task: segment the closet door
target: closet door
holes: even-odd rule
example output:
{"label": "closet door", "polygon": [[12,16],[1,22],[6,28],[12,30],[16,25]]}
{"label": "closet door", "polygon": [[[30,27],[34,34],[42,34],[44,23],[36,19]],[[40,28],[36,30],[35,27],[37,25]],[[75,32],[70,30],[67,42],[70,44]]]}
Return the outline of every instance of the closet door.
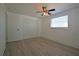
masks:
{"label": "closet door", "polygon": [[34,37],[37,37],[38,35],[39,29],[38,31],[39,27],[38,23],[39,25],[38,21],[39,23],[38,19],[33,17],[27,16],[22,15],[13,13],[7,13],[7,28],[8,40],[6,41],[13,41],[26,39]]}
{"label": "closet door", "polygon": [[38,25],[36,24],[38,24],[36,19],[34,19],[30,17],[31,18],[25,17],[23,20],[23,29],[22,27],[23,31],[23,39],[29,39],[27,38],[37,37],[38,33],[37,34],[38,30],[37,32],[38,26],[37,28]]}
{"label": "closet door", "polygon": [[21,16],[13,13],[7,13],[7,29],[8,39],[7,40],[8,42],[13,41],[24,39],[22,37],[22,22],[21,24],[22,21]]}

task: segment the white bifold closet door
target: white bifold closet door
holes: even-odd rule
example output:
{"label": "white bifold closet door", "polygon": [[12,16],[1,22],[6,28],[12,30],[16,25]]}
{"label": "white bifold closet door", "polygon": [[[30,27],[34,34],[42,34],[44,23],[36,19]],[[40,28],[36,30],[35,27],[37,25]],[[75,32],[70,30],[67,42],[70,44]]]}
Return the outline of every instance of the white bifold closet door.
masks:
{"label": "white bifold closet door", "polygon": [[23,28],[23,39],[35,37],[38,35],[38,21],[32,18],[26,18],[24,19],[23,20],[23,25],[22,23],[23,27],[22,30]]}
{"label": "white bifold closet door", "polygon": [[13,41],[25,39],[29,38],[36,37],[38,36],[39,28],[38,30],[39,26],[39,22],[38,19],[31,17],[25,16],[18,14],[8,12],[7,15],[7,36],[8,36],[7,40],[8,42]]}

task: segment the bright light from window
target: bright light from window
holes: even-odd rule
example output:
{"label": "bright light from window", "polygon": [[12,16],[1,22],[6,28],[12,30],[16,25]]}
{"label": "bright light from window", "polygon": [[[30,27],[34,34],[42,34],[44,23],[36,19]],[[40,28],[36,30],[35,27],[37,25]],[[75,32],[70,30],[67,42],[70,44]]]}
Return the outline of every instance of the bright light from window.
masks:
{"label": "bright light from window", "polygon": [[64,16],[63,16],[56,18],[52,19],[51,22],[50,27],[68,27],[68,15]]}

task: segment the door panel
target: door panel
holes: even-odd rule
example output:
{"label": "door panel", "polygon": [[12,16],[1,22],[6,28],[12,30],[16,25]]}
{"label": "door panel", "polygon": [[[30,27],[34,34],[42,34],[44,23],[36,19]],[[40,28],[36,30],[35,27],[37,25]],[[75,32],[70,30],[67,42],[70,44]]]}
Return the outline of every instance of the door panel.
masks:
{"label": "door panel", "polygon": [[7,13],[7,28],[8,40],[6,41],[12,41],[21,40],[22,38],[22,34],[21,21],[20,16],[17,15],[12,13]]}
{"label": "door panel", "polygon": [[28,17],[27,15],[27,17],[25,16],[13,13],[7,13],[7,28],[8,40],[7,39],[8,42],[13,41],[25,39],[35,37],[39,36],[38,35],[39,30],[38,32],[39,25],[37,24],[39,24],[37,19],[32,17]]}
{"label": "door panel", "polygon": [[23,20],[23,39],[31,38],[32,37],[36,37],[37,35],[37,20],[30,18],[26,18],[24,19]]}

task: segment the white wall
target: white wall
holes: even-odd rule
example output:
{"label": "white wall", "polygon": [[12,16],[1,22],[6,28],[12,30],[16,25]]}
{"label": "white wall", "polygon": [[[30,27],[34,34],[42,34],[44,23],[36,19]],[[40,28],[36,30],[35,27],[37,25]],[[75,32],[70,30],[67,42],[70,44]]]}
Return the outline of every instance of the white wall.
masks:
{"label": "white wall", "polygon": [[[68,11],[63,12],[55,15],[54,14],[52,18],[52,16],[50,17],[48,17],[50,16],[41,18],[42,20],[42,36],[57,42],[70,46],[77,48],[79,48],[79,8],[78,8]],[[64,15],[68,15],[69,17],[69,28],[50,28],[50,25],[49,27],[50,23],[50,20],[55,17],[63,16]]]}
{"label": "white wall", "polygon": [[4,4],[0,4],[0,55],[3,55],[5,48],[5,40],[6,42],[5,37],[6,37],[5,34],[6,34],[5,29],[5,8]]}
{"label": "white wall", "polygon": [[[8,35],[8,41],[7,39],[8,42],[13,41],[25,39],[29,38],[34,37],[40,36],[40,31],[41,33],[40,26],[40,19],[34,17],[26,16],[23,15],[10,12],[7,12],[7,25],[8,29],[7,27],[8,33],[7,31]],[[17,30],[18,28],[19,30],[20,31]]]}

